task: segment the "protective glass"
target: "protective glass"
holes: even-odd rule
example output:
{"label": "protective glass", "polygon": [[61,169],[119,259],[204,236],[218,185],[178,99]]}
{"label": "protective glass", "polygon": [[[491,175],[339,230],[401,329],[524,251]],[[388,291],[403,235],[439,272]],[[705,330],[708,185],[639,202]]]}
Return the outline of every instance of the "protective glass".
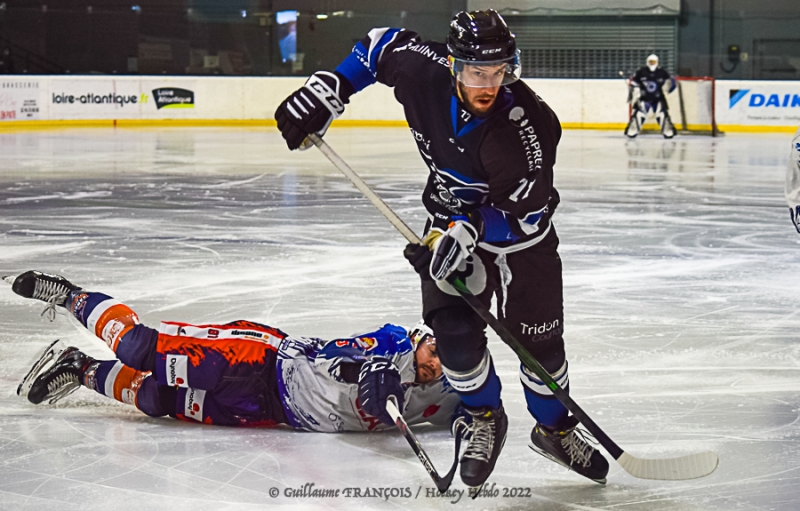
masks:
{"label": "protective glass", "polygon": [[409,337],[415,346],[425,342],[431,344],[435,347],[435,339],[432,331],[424,322],[424,320],[420,320],[410,332]]}
{"label": "protective glass", "polygon": [[423,343],[431,342],[435,347],[435,339],[432,334],[432,333],[419,330],[413,331],[410,337],[413,343],[416,345]]}
{"label": "protective glass", "polygon": [[450,56],[449,60],[452,73],[460,83],[466,87],[481,88],[494,88],[510,84],[518,80],[522,74],[518,49],[514,56],[507,59],[495,61],[467,61]]}

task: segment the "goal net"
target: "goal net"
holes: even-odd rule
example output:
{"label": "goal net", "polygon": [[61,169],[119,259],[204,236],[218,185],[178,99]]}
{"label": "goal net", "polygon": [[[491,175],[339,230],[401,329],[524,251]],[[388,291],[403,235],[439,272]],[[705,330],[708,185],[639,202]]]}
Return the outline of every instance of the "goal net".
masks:
{"label": "goal net", "polygon": [[[715,79],[711,77],[676,77],[676,88],[670,93],[666,94],[666,98],[669,109],[669,114],[675,128],[679,134],[702,135],[717,136],[721,134],[716,125],[715,112]],[[646,132],[661,131],[651,115],[642,131]]]}

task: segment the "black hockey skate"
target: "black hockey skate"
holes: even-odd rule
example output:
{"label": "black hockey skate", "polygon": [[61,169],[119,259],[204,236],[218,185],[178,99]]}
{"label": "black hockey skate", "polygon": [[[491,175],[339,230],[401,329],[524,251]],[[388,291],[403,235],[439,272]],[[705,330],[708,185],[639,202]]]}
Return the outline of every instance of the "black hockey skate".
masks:
{"label": "black hockey skate", "polygon": [[587,433],[577,429],[578,421],[575,417],[569,416],[560,430],[554,430],[537,424],[533,429],[529,446],[534,451],[600,484],[605,484],[609,466],[607,460],[594,448],[586,440]]}
{"label": "black hockey skate", "polygon": [[26,397],[32,404],[39,404],[48,399],[48,404],[53,404],[76,390],[83,385],[83,376],[95,360],[74,347],[66,347],[61,341],[56,340],[43,351],[17,389],[17,396]]}
{"label": "black hockey skate", "polygon": [[[37,299],[45,302],[49,305],[42,313],[43,316],[46,312],[51,322],[55,317],[56,311],[55,306],[64,307],[67,298],[71,292],[82,288],[74,285],[62,276],[43,273],[35,270],[31,270],[21,274],[14,279],[12,283],[12,291],[17,294],[26,298]],[[3,279],[8,280],[8,276]]]}
{"label": "black hockey skate", "polygon": [[461,459],[461,478],[464,483],[471,488],[471,495],[479,490],[493,470],[497,459],[505,443],[508,424],[507,417],[501,404],[497,410],[488,407],[474,408],[465,408],[472,416],[472,422],[469,426],[470,441]]}

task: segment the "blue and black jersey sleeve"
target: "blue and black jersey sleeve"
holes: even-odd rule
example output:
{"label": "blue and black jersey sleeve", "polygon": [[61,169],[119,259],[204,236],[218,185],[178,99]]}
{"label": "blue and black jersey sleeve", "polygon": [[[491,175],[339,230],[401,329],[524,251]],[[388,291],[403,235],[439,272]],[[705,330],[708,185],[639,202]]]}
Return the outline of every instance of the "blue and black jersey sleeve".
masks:
{"label": "blue and black jersey sleeve", "polygon": [[394,86],[398,78],[398,64],[397,49],[419,42],[419,36],[414,32],[397,28],[373,28],[367,36],[356,44],[352,51],[336,69],[337,73],[346,78],[353,87],[355,93],[370,85],[379,82],[389,86]]}
{"label": "blue and black jersey sleeve", "polygon": [[550,218],[560,198],[553,187],[553,167],[555,163],[557,145],[561,136],[561,127],[557,118],[547,105],[539,100],[535,102],[526,102],[510,110],[515,120],[496,125],[484,140],[480,150],[482,163],[488,175],[491,194],[489,204],[482,206],[476,213],[481,216],[482,228],[482,242],[513,242],[519,239],[544,233],[549,226]]}

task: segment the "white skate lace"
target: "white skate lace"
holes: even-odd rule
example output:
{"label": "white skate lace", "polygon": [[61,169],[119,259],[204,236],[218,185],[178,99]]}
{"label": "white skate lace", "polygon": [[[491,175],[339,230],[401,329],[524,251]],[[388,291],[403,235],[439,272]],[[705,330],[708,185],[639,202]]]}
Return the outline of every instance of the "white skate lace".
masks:
{"label": "white skate lace", "polygon": [[68,295],[69,290],[66,286],[47,280],[36,278],[34,290],[32,298],[41,300],[47,302],[46,308],[42,311],[41,315],[47,317],[51,322],[54,321],[57,313],[56,306],[63,305]]}
{"label": "white skate lace", "polygon": [[475,418],[470,426],[472,437],[462,458],[463,459],[474,459],[486,462],[489,461],[490,452],[493,446],[495,430],[495,424],[494,420],[483,420]]}
{"label": "white skate lace", "polygon": [[562,439],[561,443],[571,461],[571,465],[578,464],[587,469],[591,464],[590,461],[592,453],[596,450],[588,442],[598,444],[590,434],[575,428]]}
{"label": "white skate lace", "polygon": [[80,387],[79,376],[69,372],[65,372],[58,375],[47,385],[48,391],[49,404],[53,404],[76,390]]}

